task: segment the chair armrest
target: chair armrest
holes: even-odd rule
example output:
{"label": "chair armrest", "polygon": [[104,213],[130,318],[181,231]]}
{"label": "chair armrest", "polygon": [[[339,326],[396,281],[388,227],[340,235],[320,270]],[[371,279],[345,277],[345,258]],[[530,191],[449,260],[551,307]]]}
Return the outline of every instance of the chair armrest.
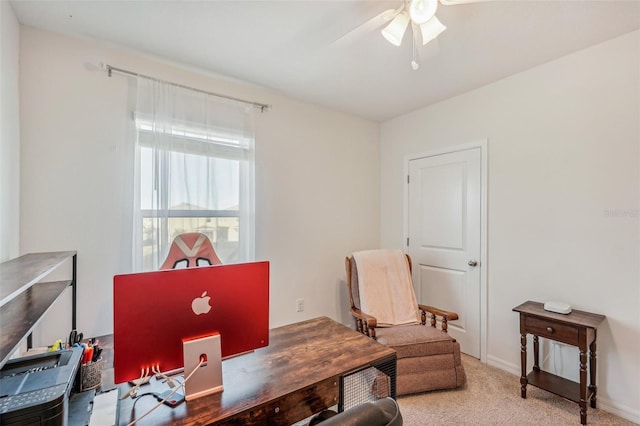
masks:
{"label": "chair armrest", "polygon": [[377,326],[377,319],[373,316],[370,315],[363,312],[358,308],[352,307],[350,309],[351,313],[356,319],[358,331],[371,337],[375,340],[376,338],[375,333],[375,329]]}
{"label": "chair armrest", "polygon": [[436,317],[442,317],[441,326],[443,331],[447,333],[448,325],[448,321],[453,320],[457,320],[459,317],[457,313],[443,310],[438,308],[433,307],[419,304],[419,308],[422,312],[422,323],[425,324],[426,322],[426,312],[429,312],[431,314],[430,319],[430,325],[435,328],[436,326]]}
{"label": "chair armrest", "polygon": [[457,320],[459,317],[457,313],[449,311],[442,310],[438,308],[433,307],[419,304],[419,308],[424,311],[429,312],[436,315],[447,319],[448,320]]}

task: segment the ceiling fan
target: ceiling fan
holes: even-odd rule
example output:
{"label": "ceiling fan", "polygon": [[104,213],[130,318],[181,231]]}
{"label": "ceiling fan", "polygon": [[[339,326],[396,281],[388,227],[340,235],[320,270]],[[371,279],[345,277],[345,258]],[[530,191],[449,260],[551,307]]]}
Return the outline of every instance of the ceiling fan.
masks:
{"label": "ceiling fan", "polygon": [[405,33],[408,27],[412,28],[413,56],[411,65],[414,70],[418,69],[419,65],[417,61],[417,45],[420,37],[423,46],[436,39],[447,27],[436,18],[438,3],[445,5],[457,5],[491,0],[401,0],[401,5],[396,9],[388,9],[358,27],[336,41],[340,42],[348,38],[352,38],[354,34],[380,26],[385,25],[381,32],[382,36],[393,45],[400,46]]}

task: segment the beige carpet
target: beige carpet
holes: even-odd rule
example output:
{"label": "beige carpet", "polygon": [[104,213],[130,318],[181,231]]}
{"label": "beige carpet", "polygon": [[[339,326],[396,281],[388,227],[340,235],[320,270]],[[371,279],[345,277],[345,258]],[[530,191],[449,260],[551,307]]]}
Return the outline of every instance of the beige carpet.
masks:
{"label": "beige carpet", "polygon": [[[579,405],[532,386],[527,386],[527,399],[520,398],[519,377],[481,363],[477,359],[463,355],[463,362],[467,376],[467,385],[457,390],[431,392],[398,398],[405,426],[441,425],[580,425]],[[587,419],[588,425],[632,425],[636,424],[604,411],[588,407]]]}

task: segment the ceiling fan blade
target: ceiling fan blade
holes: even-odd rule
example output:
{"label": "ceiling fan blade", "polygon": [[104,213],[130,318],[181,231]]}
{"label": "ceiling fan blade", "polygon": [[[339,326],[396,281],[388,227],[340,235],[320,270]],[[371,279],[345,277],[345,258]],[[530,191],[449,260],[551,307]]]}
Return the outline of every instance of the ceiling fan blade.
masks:
{"label": "ceiling fan blade", "polygon": [[401,9],[388,9],[379,14],[345,34],[331,43],[331,46],[346,46],[356,41],[366,34],[389,22],[399,13]]}

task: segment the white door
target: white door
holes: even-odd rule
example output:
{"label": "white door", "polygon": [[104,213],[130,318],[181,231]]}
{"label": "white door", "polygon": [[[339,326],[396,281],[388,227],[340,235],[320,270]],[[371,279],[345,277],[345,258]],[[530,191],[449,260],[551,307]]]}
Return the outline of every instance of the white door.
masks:
{"label": "white door", "polygon": [[481,192],[482,188],[481,147],[415,159],[409,161],[408,198],[408,250],[413,262],[413,278],[419,303],[458,313],[460,319],[449,322],[448,332],[459,342],[464,353],[480,359],[480,339],[481,263]]}

